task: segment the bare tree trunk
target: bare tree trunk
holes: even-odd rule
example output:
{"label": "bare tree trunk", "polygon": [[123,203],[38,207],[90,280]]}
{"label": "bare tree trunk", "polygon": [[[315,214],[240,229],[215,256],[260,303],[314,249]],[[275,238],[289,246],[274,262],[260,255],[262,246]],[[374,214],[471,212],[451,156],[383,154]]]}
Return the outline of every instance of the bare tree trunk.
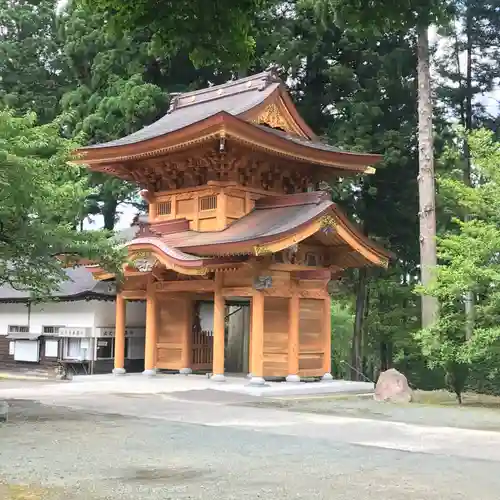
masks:
{"label": "bare tree trunk", "polygon": [[[472,62],[473,36],[472,32],[473,26],[473,19],[470,5],[467,5],[466,24],[466,65],[465,94],[465,113],[463,125],[467,134],[472,130],[472,123],[473,113],[472,102],[473,98],[472,79]],[[465,334],[466,340],[470,339],[473,333],[475,320],[475,299],[474,292],[471,290],[466,292],[465,303],[465,311],[466,323]],[[464,155],[465,159],[464,174],[464,182],[467,186],[471,186],[471,159],[468,141],[468,137],[465,137],[464,144]],[[470,219],[470,215],[466,214],[465,219],[466,221]]]}
{"label": "bare tree trunk", "polygon": [[356,296],[355,318],[351,348],[351,380],[361,380],[362,364],[362,352],[363,330],[367,297],[367,271],[365,267],[358,270],[358,280]]}
{"label": "bare tree trunk", "polygon": [[[419,191],[420,250],[421,280],[423,286],[429,286],[432,282],[437,261],[436,250],[436,223],[435,200],[434,160],[433,141],[432,108],[430,78],[430,59],[428,33],[428,26],[418,28],[417,50],[418,54],[418,113],[419,171],[418,179]],[[438,311],[438,303],[436,298],[426,295],[422,295],[422,327],[428,327],[436,320]]]}

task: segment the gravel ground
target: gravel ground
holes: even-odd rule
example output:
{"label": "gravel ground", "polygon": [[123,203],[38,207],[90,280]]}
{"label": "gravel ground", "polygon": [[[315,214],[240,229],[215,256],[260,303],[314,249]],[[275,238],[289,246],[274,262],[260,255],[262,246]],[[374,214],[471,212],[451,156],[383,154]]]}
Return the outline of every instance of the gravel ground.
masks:
{"label": "gravel ground", "polygon": [[[353,445],[333,440],[326,436],[319,438],[273,434],[263,429],[257,431],[224,426],[217,427],[96,413],[42,405],[28,401],[11,401],[10,423],[0,427],[0,499],[5,500],[95,500],[111,499],[158,500],[306,499],[365,500],[382,497],[386,500],[453,500],[457,499],[498,500],[500,487],[497,461],[471,459],[460,457],[414,453]],[[129,398],[136,406],[141,399]]]}
{"label": "gravel ground", "polygon": [[468,407],[433,406],[413,403],[400,405],[377,402],[370,398],[348,397],[338,397],[290,399],[260,400],[246,403],[252,407],[273,408],[295,412],[313,413],[358,418],[364,418],[428,426],[443,426],[467,429],[473,429],[495,431],[500,431],[500,410],[496,409]]}

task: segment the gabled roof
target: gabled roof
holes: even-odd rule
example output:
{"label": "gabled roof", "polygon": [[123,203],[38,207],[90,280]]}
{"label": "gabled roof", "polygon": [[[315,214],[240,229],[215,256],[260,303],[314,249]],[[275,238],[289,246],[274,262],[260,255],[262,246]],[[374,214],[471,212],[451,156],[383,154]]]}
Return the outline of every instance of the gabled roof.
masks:
{"label": "gabled roof", "polygon": [[[105,143],[81,148],[77,152],[83,156],[75,162],[88,164],[91,168],[127,178],[128,173],[123,163],[148,157],[163,156],[191,145],[221,137],[227,137],[276,154],[290,157],[302,162],[338,167],[347,171],[373,173],[372,165],[381,159],[380,155],[345,152],[321,141],[301,118],[280,79],[271,70],[252,76],[205,89],[181,94],[174,98],[166,115],[152,124],[125,137]],[[120,164],[118,168],[110,169],[102,166]]]}
{"label": "gabled roof", "polygon": [[[64,271],[69,279],[61,282],[58,288],[51,295],[52,298],[64,301],[85,300],[83,299],[112,300],[116,294],[113,284],[95,281],[93,275],[90,270],[83,266],[65,269]],[[0,302],[28,302],[31,297],[30,291],[21,290],[17,290],[8,285],[0,286]]]}

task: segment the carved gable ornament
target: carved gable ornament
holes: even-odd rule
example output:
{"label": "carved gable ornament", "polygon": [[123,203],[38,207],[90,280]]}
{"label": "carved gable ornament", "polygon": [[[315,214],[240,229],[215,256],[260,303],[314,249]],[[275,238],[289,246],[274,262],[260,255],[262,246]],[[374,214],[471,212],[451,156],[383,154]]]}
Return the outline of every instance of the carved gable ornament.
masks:
{"label": "carved gable ornament", "polygon": [[150,252],[137,252],[132,256],[131,261],[132,265],[140,272],[146,273],[151,272],[157,261],[156,257]]}
{"label": "carved gable ornament", "polygon": [[290,123],[286,120],[275,103],[271,103],[258,115],[254,122],[258,124],[263,124],[276,129],[280,129],[285,131],[294,133],[295,132],[293,128]]}

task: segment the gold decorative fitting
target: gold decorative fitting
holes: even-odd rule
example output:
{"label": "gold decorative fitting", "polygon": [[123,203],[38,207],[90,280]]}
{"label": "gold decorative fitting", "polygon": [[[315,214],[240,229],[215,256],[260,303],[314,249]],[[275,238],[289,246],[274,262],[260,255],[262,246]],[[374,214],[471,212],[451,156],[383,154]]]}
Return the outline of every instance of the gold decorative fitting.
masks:
{"label": "gold decorative fitting", "polygon": [[254,246],[254,252],[256,256],[259,256],[267,254],[272,253],[269,249],[268,247],[261,245],[258,245]]}
{"label": "gold decorative fitting", "polygon": [[258,116],[254,121],[255,123],[259,124],[263,124],[267,125],[272,128],[284,130],[285,131],[294,133],[295,132],[293,128],[283,116],[276,104],[272,103],[267,106]]}
{"label": "gold decorative fitting", "polygon": [[322,229],[336,228],[337,226],[337,222],[334,217],[326,215],[327,216],[322,216],[320,219],[320,225]]}
{"label": "gold decorative fitting", "polygon": [[369,174],[374,174],[376,173],[376,169],[373,167],[369,166],[365,169],[364,173]]}

